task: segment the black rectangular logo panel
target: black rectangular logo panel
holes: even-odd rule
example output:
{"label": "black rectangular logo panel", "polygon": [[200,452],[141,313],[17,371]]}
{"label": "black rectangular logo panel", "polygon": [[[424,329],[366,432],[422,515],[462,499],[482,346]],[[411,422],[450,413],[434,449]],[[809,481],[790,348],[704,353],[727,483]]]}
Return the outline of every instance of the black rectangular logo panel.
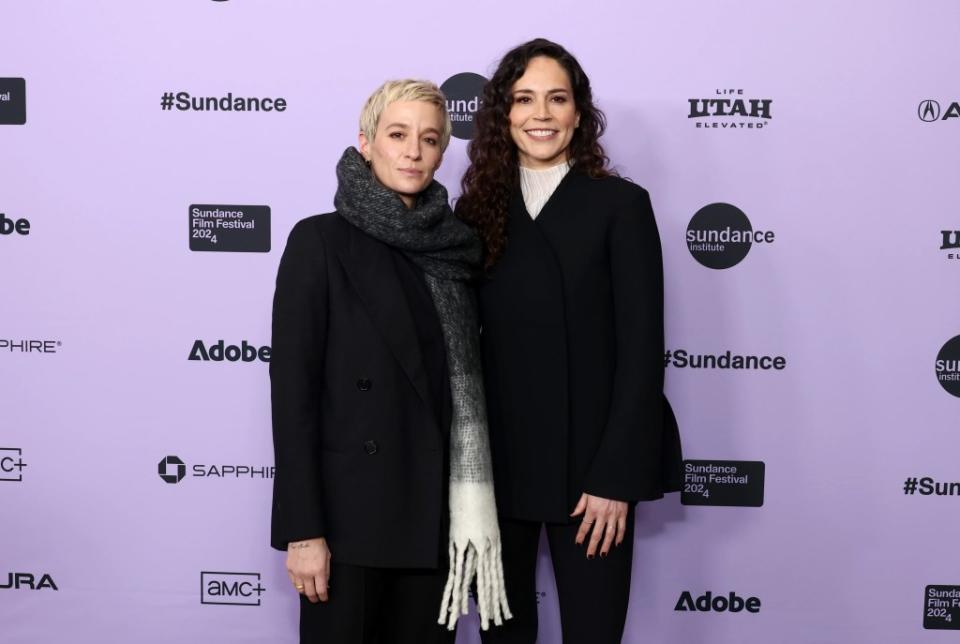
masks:
{"label": "black rectangular logo panel", "polygon": [[929,585],[925,588],[924,597],[924,608],[923,625],[924,629],[949,630],[960,630],[960,586],[954,585]]}
{"label": "black rectangular logo panel", "polygon": [[25,78],[0,78],[0,124],[24,125],[26,121],[26,109]]}
{"label": "black rectangular logo panel", "polygon": [[191,204],[188,212],[189,234],[189,247],[191,251],[251,252],[269,252],[271,248],[270,221],[270,206]]}
{"label": "black rectangular logo panel", "polygon": [[682,505],[738,506],[759,507],[763,505],[764,491],[765,464],[761,461],[696,460],[688,460],[683,463],[684,481],[681,496]]}

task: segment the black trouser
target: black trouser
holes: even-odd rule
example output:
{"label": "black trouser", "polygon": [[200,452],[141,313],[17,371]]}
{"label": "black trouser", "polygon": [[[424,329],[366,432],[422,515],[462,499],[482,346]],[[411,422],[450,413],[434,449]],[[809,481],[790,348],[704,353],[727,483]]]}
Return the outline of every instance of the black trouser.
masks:
{"label": "black trouser", "polygon": [[[628,606],[632,560],[634,511],[631,507],[627,520],[627,532],[621,546],[612,546],[608,555],[602,559],[598,553],[591,561],[586,558],[587,541],[579,546],[574,542],[580,523],[567,525],[545,524],[558,594],[563,644],[619,644],[622,638]],[[500,524],[505,584],[510,607],[514,617],[499,627],[492,626],[480,636],[484,644],[532,644],[536,643],[538,620],[535,580],[540,530],[544,524],[500,518]]]}
{"label": "black trouser", "polygon": [[442,594],[447,577],[447,570],[374,568],[331,563],[329,601],[311,604],[305,597],[301,597],[300,625],[300,644],[453,644],[456,631],[448,631],[445,625],[438,624]]}

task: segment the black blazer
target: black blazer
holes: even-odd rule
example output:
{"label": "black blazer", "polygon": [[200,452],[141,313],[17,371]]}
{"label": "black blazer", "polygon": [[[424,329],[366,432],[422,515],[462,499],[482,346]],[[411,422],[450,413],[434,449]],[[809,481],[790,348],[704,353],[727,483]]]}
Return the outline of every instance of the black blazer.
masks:
{"label": "black blazer", "polygon": [[618,177],[594,179],[571,170],[534,221],[530,218],[518,190],[509,211],[507,248],[480,288],[483,356],[498,510],[506,517],[566,523],[582,492],[623,501],[653,500],[679,488],[681,481],[681,450],[675,418],[663,394],[664,365],[662,263],[660,241],[648,193],[642,188]]}
{"label": "black blazer", "polygon": [[325,536],[336,561],[358,565],[382,567],[436,567],[445,543],[449,418],[438,419],[410,309],[397,274],[391,249],[334,214],[309,217],[293,227],[279,266],[273,310],[272,351],[270,367],[276,476],[274,482],[271,544],[281,550],[291,541]]}

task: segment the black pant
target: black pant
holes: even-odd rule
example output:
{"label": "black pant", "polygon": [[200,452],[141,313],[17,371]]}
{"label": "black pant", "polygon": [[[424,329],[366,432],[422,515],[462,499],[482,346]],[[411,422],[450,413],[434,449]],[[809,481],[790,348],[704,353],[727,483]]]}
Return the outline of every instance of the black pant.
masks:
{"label": "black pant", "polygon": [[[608,555],[602,559],[598,554],[591,560],[586,559],[587,540],[583,545],[577,546],[574,539],[581,523],[567,525],[545,524],[558,593],[563,644],[619,644],[622,638],[628,605],[632,562],[634,513],[631,507],[627,520],[627,533],[621,546],[612,546]],[[505,586],[513,617],[501,627],[491,626],[489,630],[481,633],[482,644],[535,644],[538,624],[535,576],[541,523],[500,518]]]}
{"label": "black pant", "polygon": [[300,644],[454,644],[456,631],[448,631],[445,625],[438,624],[443,589],[447,578],[447,570],[370,568],[331,562],[329,601],[313,604],[301,596],[300,627]]}

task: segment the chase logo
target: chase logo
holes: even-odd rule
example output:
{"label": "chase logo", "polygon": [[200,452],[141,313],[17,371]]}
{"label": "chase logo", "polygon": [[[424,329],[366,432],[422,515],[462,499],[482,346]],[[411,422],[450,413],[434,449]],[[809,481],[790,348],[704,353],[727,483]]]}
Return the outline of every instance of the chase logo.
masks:
{"label": "chase logo", "polygon": [[261,605],[260,597],[266,589],[261,585],[259,573],[242,573],[201,571],[201,604],[212,605],[226,605],[257,606]]}
{"label": "chase logo", "polygon": [[25,78],[0,78],[0,124],[23,125],[26,121]]}
{"label": "chase logo", "polygon": [[161,479],[169,484],[174,484],[178,483],[184,478],[186,471],[185,463],[178,456],[167,456],[158,463],[158,473]]}

